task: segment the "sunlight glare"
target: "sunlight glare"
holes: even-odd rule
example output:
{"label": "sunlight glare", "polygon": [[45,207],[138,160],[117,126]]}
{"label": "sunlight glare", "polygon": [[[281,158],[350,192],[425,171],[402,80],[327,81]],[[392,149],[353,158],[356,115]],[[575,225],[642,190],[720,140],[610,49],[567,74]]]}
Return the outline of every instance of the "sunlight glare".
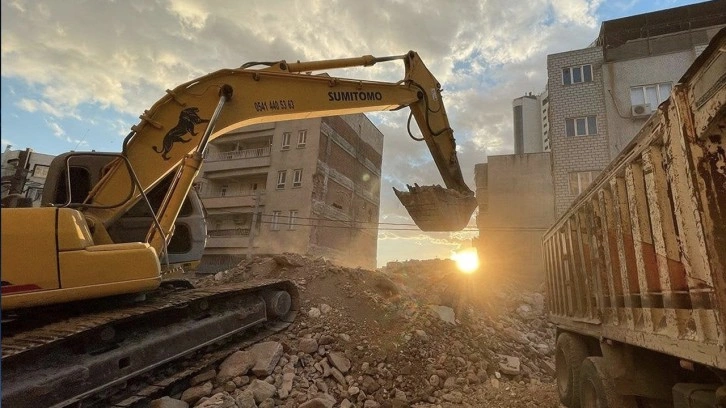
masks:
{"label": "sunlight glare", "polygon": [[476,249],[472,248],[468,248],[452,254],[452,258],[461,272],[468,274],[475,272],[479,267],[479,261]]}

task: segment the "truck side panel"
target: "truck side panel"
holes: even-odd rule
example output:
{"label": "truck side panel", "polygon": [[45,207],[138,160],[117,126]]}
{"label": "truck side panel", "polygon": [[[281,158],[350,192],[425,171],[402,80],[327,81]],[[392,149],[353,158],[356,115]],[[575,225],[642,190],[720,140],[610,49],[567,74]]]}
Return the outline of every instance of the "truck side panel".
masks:
{"label": "truck side panel", "polygon": [[671,96],[646,123],[634,139],[543,237],[543,250],[547,271],[548,304],[551,319],[562,329],[634,345],[720,369],[726,369],[726,223],[726,55],[726,35],[719,35],[674,88]]}

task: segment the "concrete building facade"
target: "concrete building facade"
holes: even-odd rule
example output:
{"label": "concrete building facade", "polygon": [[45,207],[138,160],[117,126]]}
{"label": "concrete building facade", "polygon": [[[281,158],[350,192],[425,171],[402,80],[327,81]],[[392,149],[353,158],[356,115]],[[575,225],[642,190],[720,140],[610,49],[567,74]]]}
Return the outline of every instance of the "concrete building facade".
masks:
{"label": "concrete building facade", "polygon": [[554,221],[554,199],[550,152],[492,156],[488,157],[488,163],[476,164],[475,171],[476,195],[480,210],[476,218],[479,236],[474,242],[484,270],[495,278],[534,288],[544,282],[544,264],[541,251],[541,236]]}
{"label": "concrete building facade", "polygon": [[19,194],[31,201],[33,206],[39,207],[42,195],[42,191],[48,171],[49,166],[54,156],[35,152],[31,149],[19,150],[11,150],[11,146],[7,146],[0,160],[2,164],[0,180],[1,180],[0,198],[4,198],[11,194]]}
{"label": "concrete building facade", "polygon": [[215,139],[211,144],[197,186],[208,214],[208,239],[200,270],[212,271],[231,267],[248,255],[289,252],[328,257],[343,265],[375,268],[376,260],[383,136],[365,115],[349,115],[254,125]]}
{"label": "concrete building facade", "polygon": [[646,120],[669,95],[674,82],[678,80],[716,33],[726,25],[726,0],[716,0],[603,22],[598,39],[588,48],[547,55],[549,118],[549,137],[551,145],[555,191],[555,210],[557,217],[564,213],[571,203],[615,156],[626,147]]}

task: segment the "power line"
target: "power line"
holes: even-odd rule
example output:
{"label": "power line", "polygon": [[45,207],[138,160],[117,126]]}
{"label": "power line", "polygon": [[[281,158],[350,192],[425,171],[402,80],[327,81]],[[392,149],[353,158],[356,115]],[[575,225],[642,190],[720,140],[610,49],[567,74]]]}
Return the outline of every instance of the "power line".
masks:
{"label": "power line", "polygon": [[[357,229],[366,228],[384,230],[413,230],[411,231],[419,230],[417,225],[414,223],[399,223],[377,222],[366,221],[346,220],[342,220],[314,217],[307,217],[295,216],[291,218],[296,220],[315,221],[334,222],[350,224],[351,223],[361,224],[384,225],[411,227],[416,227],[411,229],[388,229],[373,227],[351,227]],[[218,213],[237,215],[251,215],[253,214],[248,212],[242,213],[243,212],[226,211],[218,211]],[[281,213],[277,216],[282,220],[288,220],[292,217]],[[271,218],[275,216],[274,214],[266,213],[260,213],[259,216]],[[465,230],[478,230],[477,226],[466,226]],[[310,224],[296,224],[294,225],[307,226],[322,226],[324,225]],[[352,228],[349,226],[341,226],[341,228]],[[263,223],[271,223],[273,222],[261,221]],[[324,226],[327,227],[332,228],[335,226]]]}

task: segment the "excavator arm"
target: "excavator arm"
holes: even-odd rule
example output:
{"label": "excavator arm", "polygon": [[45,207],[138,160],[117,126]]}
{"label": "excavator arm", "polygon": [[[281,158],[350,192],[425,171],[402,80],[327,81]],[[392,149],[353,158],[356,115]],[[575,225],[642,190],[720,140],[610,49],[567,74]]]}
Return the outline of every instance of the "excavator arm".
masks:
{"label": "excavator arm", "polygon": [[[165,199],[157,214],[158,224],[151,227],[146,240],[160,253],[173,231],[173,226],[182,204],[202,164],[204,151],[208,142],[235,129],[259,123],[410,108],[422,135],[416,139],[425,141],[447,188],[410,186],[408,192],[395,191],[417,225],[424,231],[458,231],[466,226],[476,206],[474,194],[464,182],[457,156],[455,142],[442,101],[440,85],[422,62],[417,53],[412,51],[404,55],[380,58],[369,57],[290,63],[283,61],[267,63],[264,69],[251,69],[248,64],[242,68],[220,70],[185,83],[173,89],[140,116],[141,122],[134,126],[124,142],[122,159],[113,160],[105,175],[96,185],[80,208],[91,226],[94,240],[101,243],[110,243],[105,230],[142,198],[144,194],[173,173],[172,180]],[[368,66],[390,60],[404,60],[405,78],[395,83],[339,78],[311,73],[338,68]]]}

